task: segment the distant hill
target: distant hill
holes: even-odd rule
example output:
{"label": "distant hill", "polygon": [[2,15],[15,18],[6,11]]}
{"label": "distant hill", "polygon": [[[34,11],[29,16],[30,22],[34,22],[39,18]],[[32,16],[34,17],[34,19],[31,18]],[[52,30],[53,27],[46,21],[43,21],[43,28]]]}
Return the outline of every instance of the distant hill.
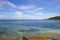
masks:
{"label": "distant hill", "polygon": [[49,20],[60,20],[60,16],[55,16],[57,17],[53,17],[46,19]]}

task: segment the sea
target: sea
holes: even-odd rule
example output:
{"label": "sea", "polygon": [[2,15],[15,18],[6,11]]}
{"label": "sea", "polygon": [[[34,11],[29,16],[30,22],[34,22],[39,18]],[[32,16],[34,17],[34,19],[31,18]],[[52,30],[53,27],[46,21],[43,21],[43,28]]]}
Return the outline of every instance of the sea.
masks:
{"label": "sea", "polygon": [[35,33],[40,34],[38,33],[43,33],[47,32],[56,33],[60,34],[60,20],[0,20],[0,32],[4,31],[4,32],[8,31],[7,32],[13,31],[23,33]]}

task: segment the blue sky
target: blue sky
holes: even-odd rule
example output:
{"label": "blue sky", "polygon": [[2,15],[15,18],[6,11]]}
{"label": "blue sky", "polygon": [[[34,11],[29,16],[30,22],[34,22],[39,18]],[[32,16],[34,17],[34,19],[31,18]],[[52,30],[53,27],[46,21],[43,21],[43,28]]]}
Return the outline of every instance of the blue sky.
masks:
{"label": "blue sky", "polygon": [[43,19],[56,16],[60,16],[60,0],[0,0],[0,19]]}

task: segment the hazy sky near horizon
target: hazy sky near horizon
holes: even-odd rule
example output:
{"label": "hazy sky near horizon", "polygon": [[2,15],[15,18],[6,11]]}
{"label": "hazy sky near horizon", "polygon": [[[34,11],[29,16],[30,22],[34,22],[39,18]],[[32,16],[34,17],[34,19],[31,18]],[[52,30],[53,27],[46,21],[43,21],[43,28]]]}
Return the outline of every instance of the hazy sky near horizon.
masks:
{"label": "hazy sky near horizon", "polygon": [[43,19],[56,16],[60,16],[60,0],[0,0],[0,19]]}

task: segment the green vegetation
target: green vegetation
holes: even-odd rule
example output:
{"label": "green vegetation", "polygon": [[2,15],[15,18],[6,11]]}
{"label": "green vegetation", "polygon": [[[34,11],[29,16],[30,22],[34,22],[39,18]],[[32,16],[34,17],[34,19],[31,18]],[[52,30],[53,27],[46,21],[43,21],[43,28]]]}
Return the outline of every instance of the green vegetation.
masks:
{"label": "green vegetation", "polygon": [[49,20],[60,20],[60,16],[55,16],[57,17],[53,17],[46,19]]}

